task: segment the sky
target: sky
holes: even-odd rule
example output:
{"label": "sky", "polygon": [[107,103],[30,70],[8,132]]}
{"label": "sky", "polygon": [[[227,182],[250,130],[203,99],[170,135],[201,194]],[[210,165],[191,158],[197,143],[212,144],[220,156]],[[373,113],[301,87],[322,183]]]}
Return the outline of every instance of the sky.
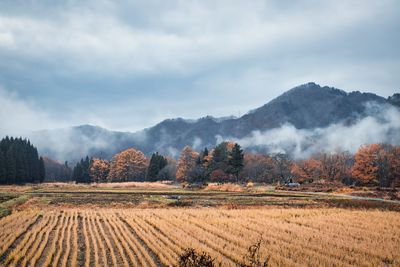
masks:
{"label": "sky", "polygon": [[149,127],[167,118],[181,117],[191,119],[209,115],[216,116],[241,115],[266,103],[292,87],[312,81],[350,91],[358,90],[375,93],[385,97],[400,91],[400,0],[328,0],[324,1],[308,0],[237,1],[233,0],[176,1],[154,0],[143,1],[79,0],[1,0],[0,5],[0,134],[19,134],[29,130],[63,127],[82,124],[98,125],[113,130],[134,131]]}

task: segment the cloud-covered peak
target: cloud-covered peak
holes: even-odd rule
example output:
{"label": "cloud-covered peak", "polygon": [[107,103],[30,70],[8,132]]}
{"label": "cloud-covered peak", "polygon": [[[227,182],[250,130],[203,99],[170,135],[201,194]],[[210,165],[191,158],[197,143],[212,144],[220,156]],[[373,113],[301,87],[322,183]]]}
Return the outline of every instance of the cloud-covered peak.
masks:
{"label": "cloud-covered peak", "polygon": [[276,0],[234,1],[113,1],[107,0],[71,1],[18,1],[6,0],[0,2],[0,85],[8,92],[16,92],[22,101],[29,102],[59,122],[72,125],[91,123],[118,130],[135,130],[150,126],[169,117],[197,118],[206,114],[221,117],[231,114],[239,116],[254,106],[259,106],[279,95],[287,88],[310,81],[351,90],[370,91],[386,97],[393,94],[399,83],[399,54],[400,38],[398,34],[400,5],[395,0],[381,1],[295,1],[289,2]]}

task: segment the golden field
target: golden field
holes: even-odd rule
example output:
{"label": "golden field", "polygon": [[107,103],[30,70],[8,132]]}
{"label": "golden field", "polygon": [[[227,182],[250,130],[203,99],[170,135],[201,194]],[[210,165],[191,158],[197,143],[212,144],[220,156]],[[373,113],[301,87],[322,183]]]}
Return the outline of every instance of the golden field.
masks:
{"label": "golden field", "polygon": [[233,266],[240,261],[250,245],[262,238],[261,255],[270,257],[270,266],[400,266],[400,213],[391,211],[365,210],[349,210],[336,208],[300,209],[242,209],[232,210],[212,208],[208,209],[177,208],[165,209],[107,209],[103,208],[93,209],[84,208],[74,209],[55,208],[18,211],[0,220],[0,266],[148,266],[177,265],[178,256],[186,248],[190,247],[207,252],[225,266]]}

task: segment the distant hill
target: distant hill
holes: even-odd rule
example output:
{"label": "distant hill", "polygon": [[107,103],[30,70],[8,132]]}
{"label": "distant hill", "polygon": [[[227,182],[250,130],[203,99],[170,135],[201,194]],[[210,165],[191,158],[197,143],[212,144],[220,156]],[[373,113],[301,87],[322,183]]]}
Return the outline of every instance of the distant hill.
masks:
{"label": "distant hill", "polygon": [[110,131],[100,127],[88,125],[84,125],[62,129],[40,131],[33,133],[31,139],[38,147],[41,154],[63,161],[68,160],[73,161],[88,154],[94,156],[104,158],[110,158],[113,154],[129,147],[135,147],[147,154],[157,151],[161,153],[176,156],[185,145],[189,145],[197,149],[214,146],[219,139],[230,138],[243,138],[255,131],[264,131],[277,128],[285,124],[293,125],[297,129],[310,129],[326,127],[336,123],[342,123],[346,125],[351,125],[360,119],[369,115],[366,105],[372,102],[378,105],[391,105],[396,101],[390,101],[380,96],[370,93],[353,92],[347,93],[342,90],[326,86],[322,87],[314,83],[308,83],[296,87],[288,91],[264,105],[238,118],[233,117],[217,118],[209,116],[195,120],[187,120],[180,118],[165,120],[154,126],[135,133]]}

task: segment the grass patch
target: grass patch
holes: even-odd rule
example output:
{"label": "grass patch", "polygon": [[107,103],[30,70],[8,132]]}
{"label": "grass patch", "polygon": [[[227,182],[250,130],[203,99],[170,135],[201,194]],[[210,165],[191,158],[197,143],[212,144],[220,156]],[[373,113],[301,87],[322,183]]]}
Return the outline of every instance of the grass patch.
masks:
{"label": "grass patch", "polygon": [[12,209],[26,202],[30,197],[29,195],[20,195],[20,196],[10,199],[1,203],[0,204],[0,218],[7,216],[12,213]]}

